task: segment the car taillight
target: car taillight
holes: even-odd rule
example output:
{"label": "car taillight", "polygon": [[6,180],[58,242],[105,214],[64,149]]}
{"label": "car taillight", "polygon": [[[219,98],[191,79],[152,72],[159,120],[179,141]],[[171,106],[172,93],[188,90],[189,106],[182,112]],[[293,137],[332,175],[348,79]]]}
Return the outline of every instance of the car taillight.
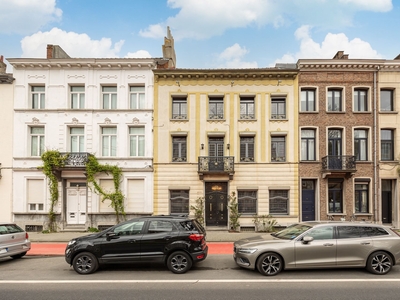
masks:
{"label": "car taillight", "polygon": [[29,239],[29,236],[27,232],[26,233],[25,238],[28,239]]}
{"label": "car taillight", "polygon": [[190,236],[189,234],[189,239],[193,241],[201,241],[204,237],[204,235],[202,234],[191,234]]}

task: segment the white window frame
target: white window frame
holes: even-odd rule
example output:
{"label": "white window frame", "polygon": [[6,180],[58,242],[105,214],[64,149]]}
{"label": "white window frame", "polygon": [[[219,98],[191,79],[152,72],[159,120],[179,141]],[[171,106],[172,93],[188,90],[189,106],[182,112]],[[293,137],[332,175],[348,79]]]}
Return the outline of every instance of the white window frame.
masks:
{"label": "white window frame", "polygon": [[103,109],[117,109],[117,86],[102,86],[101,94],[102,106]]}
{"label": "white window frame", "polygon": [[[133,127],[129,127],[129,153],[130,157],[144,157],[145,155],[145,127],[143,126],[137,126]],[[132,131],[136,129],[140,129],[143,131],[141,132],[134,132]]]}
{"label": "white window frame", "polygon": [[[84,152],[85,150],[85,131],[84,127],[69,127],[70,147],[70,152],[79,153]],[[82,133],[78,132],[74,132],[73,133],[74,129],[82,129],[83,131]],[[73,147],[75,143],[76,143],[77,146],[77,150],[73,149]],[[74,139],[78,140],[77,141],[77,142],[74,142]]]}
{"label": "white window frame", "polygon": [[85,107],[85,87],[83,86],[75,85],[71,85],[70,88],[70,108],[73,109],[84,109]]}
{"label": "white window frame", "polygon": [[130,86],[129,97],[129,105],[130,109],[145,109],[146,107],[146,101],[145,86]]}
{"label": "white window frame", "polygon": [[[39,157],[44,153],[45,149],[45,127],[43,126],[31,126],[29,127],[30,145],[30,156],[35,157]],[[36,129],[43,129],[43,132],[34,132],[32,131]]]}
{"label": "white window frame", "polygon": [[[116,125],[111,127],[101,127],[101,145],[102,143],[101,153],[103,157],[115,157],[117,154],[117,129]],[[115,129],[115,132],[104,132],[109,129]],[[114,144],[115,145],[115,149],[113,149]]]}
{"label": "white window frame", "polygon": [[45,109],[45,86],[41,86],[37,85],[35,86],[31,86],[31,108],[34,109]]}

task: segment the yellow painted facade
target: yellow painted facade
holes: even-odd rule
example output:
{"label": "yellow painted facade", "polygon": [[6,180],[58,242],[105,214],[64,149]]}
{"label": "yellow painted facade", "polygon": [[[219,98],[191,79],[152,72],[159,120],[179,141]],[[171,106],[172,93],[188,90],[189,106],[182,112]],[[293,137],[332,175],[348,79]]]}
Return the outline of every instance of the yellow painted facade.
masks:
{"label": "yellow painted facade", "polygon": [[[189,190],[189,207],[195,204],[196,199],[206,196],[206,183],[225,183],[228,195],[242,191],[255,191],[257,196],[256,205],[256,215],[270,215],[270,191],[288,191],[286,213],[271,214],[283,226],[299,220],[298,185],[298,97],[297,70],[269,68],[265,69],[202,70],[192,69],[154,70],[154,173],[154,214],[171,214],[170,190]],[[210,141],[214,138],[220,139],[224,152],[219,154],[234,159],[234,172],[209,173],[200,171],[199,157],[209,157],[213,150]],[[172,145],[174,137],[186,137],[186,161],[173,161]],[[254,137],[254,156],[251,161],[242,161],[240,148],[243,137]],[[280,137],[284,140],[285,154],[281,161],[272,160],[271,140],[275,137]],[[214,98],[223,99],[223,116],[216,119],[210,117],[210,99]],[[240,113],[241,99],[254,99],[254,116],[250,118],[243,118]],[[184,118],[173,118],[173,98],[186,100],[186,111]],[[254,213],[243,213],[240,218],[241,228],[254,226]],[[276,116],[272,111],[272,101],[277,98],[284,101],[284,114]],[[206,227],[214,225],[208,218],[206,208]],[[225,227],[230,225],[220,222],[217,227]],[[205,205],[213,206],[205,200]]]}

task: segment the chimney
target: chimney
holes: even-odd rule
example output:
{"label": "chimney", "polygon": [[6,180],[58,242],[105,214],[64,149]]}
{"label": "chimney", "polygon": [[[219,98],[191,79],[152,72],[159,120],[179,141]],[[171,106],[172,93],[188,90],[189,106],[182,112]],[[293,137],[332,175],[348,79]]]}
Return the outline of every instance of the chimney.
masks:
{"label": "chimney", "polygon": [[338,51],[333,58],[334,59],[348,59],[348,54],[344,54],[344,51]]}
{"label": "chimney", "polygon": [[47,56],[46,54],[47,59],[61,59],[70,58],[70,56],[58,45],[52,45],[48,44],[47,47]]}
{"label": "chimney", "polygon": [[163,58],[165,58],[169,60],[168,64],[168,68],[173,69],[175,69],[176,65],[176,55],[174,47],[174,40],[171,33],[169,26],[167,28],[167,37],[164,38],[164,43],[162,46]]}
{"label": "chimney", "polygon": [[0,74],[5,74],[6,72],[6,67],[7,67],[5,63],[4,62],[4,57],[2,54],[0,57]]}

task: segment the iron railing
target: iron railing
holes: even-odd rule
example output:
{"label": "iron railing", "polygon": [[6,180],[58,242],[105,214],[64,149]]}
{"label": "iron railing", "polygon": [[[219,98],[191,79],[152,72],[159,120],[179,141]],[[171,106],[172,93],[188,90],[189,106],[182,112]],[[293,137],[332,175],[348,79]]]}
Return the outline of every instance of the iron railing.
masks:
{"label": "iron railing", "polygon": [[203,173],[217,173],[219,172],[224,173],[230,173],[234,172],[234,157],[232,156],[206,156],[202,157],[198,157],[198,172]]}
{"label": "iron railing", "polygon": [[65,166],[68,167],[85,167],[88,160],[88,158],[90,154],[86,152],[71,152],[69,153],[60,153],[63,155],[68,155],[68,156],[65,162]]}
{"label": "iron railing", "polygon": [[355,171],[356,169],[356,161],[355,156],[334,156],[330,155],[322,158],[322,168],[323,170],[336,171]]}

